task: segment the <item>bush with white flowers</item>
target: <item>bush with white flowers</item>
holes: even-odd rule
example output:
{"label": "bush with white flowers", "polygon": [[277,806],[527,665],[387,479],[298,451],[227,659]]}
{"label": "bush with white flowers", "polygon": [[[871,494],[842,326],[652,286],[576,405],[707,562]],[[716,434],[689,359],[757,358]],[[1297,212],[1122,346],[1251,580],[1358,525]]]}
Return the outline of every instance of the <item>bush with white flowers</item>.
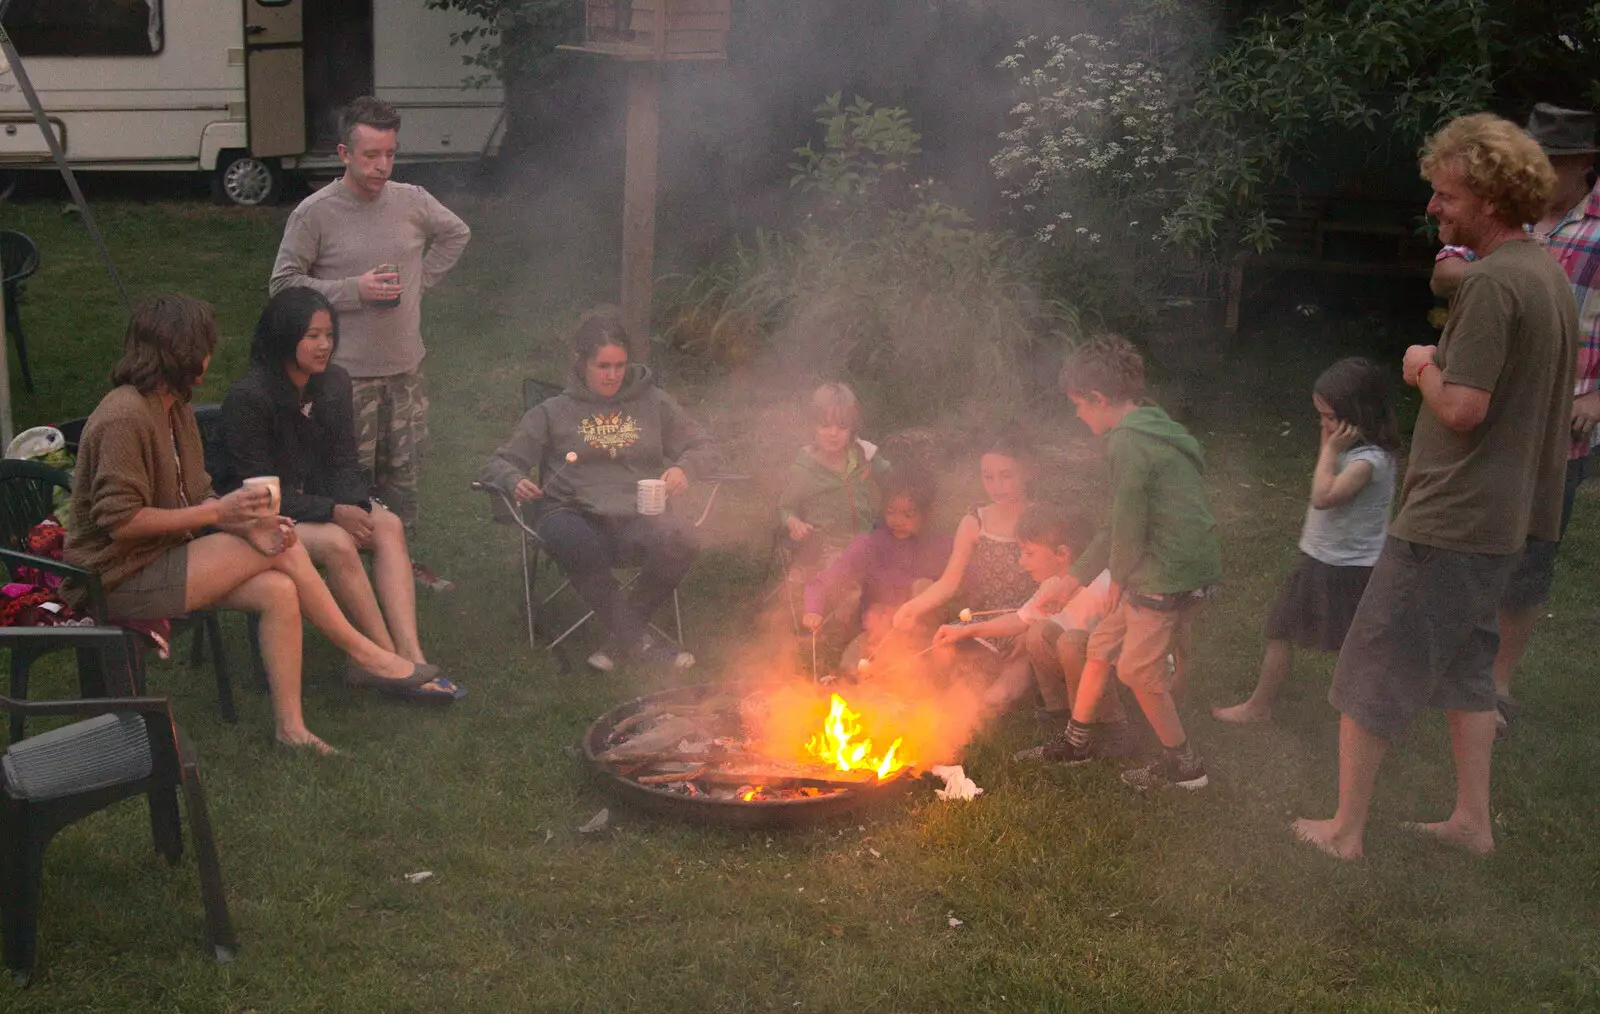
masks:
{"label": "bush with white flowers", "polygon": [[1118,42],[1091,34],[1024,38],[999,65],[1015,73],[1020,100],[1010,112],[1011,126],[999,135],[1003,146],[990,162],[1005,195],[1037,241],[1049,244],[1131,243],[1140,248],[1156,241],[1173,174],[1180,164],[1173,86],[1160,68],[1123,54]]}

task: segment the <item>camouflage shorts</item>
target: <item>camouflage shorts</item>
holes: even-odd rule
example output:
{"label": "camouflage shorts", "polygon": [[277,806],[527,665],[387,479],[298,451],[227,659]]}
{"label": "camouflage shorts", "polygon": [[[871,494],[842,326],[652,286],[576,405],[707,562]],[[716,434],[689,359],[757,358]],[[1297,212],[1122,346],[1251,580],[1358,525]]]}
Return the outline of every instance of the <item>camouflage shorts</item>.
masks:
{"label": "camouflage shorts", "polygon": [[427,415],[428,403],[422,370],[418,370],[384,377],[352,378],[352,396],[357,438],[358,457],[372,479],[378,497],[409,527],[417,518],[417,487],[421,456],[428,437]]}

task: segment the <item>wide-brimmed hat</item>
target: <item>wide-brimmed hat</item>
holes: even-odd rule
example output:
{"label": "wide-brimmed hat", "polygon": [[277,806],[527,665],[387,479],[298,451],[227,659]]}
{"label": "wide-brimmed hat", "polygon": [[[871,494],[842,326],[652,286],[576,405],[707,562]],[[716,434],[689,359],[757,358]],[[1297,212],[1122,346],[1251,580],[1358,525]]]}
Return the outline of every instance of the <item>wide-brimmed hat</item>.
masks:
{"label": "wide-brimmed hat", "polygon": [[1563,108],[1549,103],[1539,103],[1533,108],[1526,125],[1527,132],[1541,147],[1548,157],[1594,154],[1600,151],[1596,144],[1596,117],[1593,111]]}

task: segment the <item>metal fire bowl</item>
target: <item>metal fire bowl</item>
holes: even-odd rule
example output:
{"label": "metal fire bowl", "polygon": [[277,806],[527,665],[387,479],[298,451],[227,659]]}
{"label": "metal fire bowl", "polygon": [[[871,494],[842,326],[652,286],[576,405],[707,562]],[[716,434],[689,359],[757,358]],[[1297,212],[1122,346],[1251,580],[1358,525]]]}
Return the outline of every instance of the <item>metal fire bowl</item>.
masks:
{"label": "metal fire bowl", "polygon": [[615,725],[648,706],[663,704],[690,704],[734,688],[733,684],[706,684],[667,690],[631,699],[600,716],[587,728],[581,743],[585,763],[615,799],[640,810],[692,823],[748,828],[778,828],[807,826],[841,817],[866,805],[900,795],[915,781],[906,767],[883,781],[823,796],[785,800],[718,800],[685,796],[630,780],[615,773],[597,758]]}

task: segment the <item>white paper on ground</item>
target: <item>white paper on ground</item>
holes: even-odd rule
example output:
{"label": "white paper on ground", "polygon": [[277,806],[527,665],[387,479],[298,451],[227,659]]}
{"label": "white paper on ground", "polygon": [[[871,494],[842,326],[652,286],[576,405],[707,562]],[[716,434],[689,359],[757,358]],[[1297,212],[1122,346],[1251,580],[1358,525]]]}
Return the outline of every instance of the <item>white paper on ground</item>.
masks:
{"label": "white paper on ground", "polygon": [[945,781],[945,788],[936,790],[936,796],[942,800],[971,800],[985,791],[965,774],[962,766],[958,765],[933,766],[931,773]]}

